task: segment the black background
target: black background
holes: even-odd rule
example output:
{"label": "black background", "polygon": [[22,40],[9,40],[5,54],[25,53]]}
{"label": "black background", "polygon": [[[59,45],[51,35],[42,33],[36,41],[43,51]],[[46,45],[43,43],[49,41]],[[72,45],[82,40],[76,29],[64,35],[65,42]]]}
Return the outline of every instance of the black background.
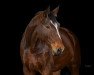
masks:
{"label": "black background", "polygon": [[[3,28],[1,28],[3,33],[5,43],[4,41],[2,44],[4,43],[4,45],[3,49],[5,58],[3,58],[5,68],[3,66],[4,70],[8,70],[7,74],[8,73],[14,75],[21,75],[23,74],[22,69],[22,64],[20,59],[20,55],[19,51],[20,41],[22,37],[22,35],[26,27],[30,21],[33,17],[35,13],[41,10],[44,10],[50,5],[51,10],[58,6],[59,5],[60,7],[57,20],[60,22],[61,26],[61,27],[65,27],[69,29],[73,32],[75,33],[79,40],[81,48],[81,52],[82,62],[80,71],[80,75],[91,75],[93,71],[93,33],[93,25],[94,25],[92,21],[93,21],[93,12],[92,7],[93,9],[92,2],[88,1],[78,0],[18,0],[20,1],[16,0],[12,1],[2,2],[4,3],[2,7],[3,7],[4,13],[3,12],[4,16],[1,14],[3,20],[5,21],[2,21],[4,25],[3,24]],[[64,70],[64,73],[62,70],[62,74],[63,74],[67,73],[65,71],[67,70]]]}

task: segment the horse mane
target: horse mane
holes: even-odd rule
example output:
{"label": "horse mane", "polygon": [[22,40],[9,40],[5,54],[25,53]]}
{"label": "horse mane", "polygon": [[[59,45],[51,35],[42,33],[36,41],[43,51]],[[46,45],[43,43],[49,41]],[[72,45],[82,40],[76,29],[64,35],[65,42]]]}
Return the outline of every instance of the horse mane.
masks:
{"label": "horse mane", "polygon": [[24,46],[24,48],[28,48],[30,45],[31,41],[30,41],[32,37],[32,33],[33,33],[35,28],[39,25],[40,25],[44,22],[45,16],[43,11],[39,11],[39,12],[35,14],[35,15],[27,26],[24,33],[23,34],[23,39],[22,39]]}

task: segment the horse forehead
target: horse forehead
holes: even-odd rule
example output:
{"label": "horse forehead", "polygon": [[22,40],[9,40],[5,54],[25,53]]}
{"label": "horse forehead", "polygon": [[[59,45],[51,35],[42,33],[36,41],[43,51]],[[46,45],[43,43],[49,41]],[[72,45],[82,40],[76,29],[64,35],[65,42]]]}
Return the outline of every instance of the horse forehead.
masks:
{"label": "horse forehead", "polygon": [[59,33],[57,26],[58,28],[58,26],[56,22],[54,23],[53,24],[52,20],[50,20],[51,23],[55,28],[57,32],[57,34],[61,40],[61,37]]}
{"label": "horse forehead", "polygon": [[47,15],[49,16],[50,20],[54,23],[58,22],[57,21],[54,15],[52,14]]}

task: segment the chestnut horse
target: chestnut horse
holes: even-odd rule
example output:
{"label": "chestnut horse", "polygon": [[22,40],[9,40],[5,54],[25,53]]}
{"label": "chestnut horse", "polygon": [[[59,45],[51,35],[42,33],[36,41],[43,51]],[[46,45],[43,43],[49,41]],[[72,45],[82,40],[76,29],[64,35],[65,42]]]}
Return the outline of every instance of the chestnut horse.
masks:
{"label": "chestnut horse", "polygon": [[76,37],[72,32],[67,29],[63,27],[60,27],[60,25],[58,21],[56,19],[59,8],[60,7],[58,7],[51,11],[50,12],[50,8],[47,9],[43,11],[39,11],[33,18],[28,25],[23,35],[20,46],[20,53],[23,66],[23,69],[24,75],[34,75],[38,72],[42,75],[60,75],[60,71],[65,67],[68,67],[71,73],[71,75],[79,75],[80,57],[80,50],[79,43]]}

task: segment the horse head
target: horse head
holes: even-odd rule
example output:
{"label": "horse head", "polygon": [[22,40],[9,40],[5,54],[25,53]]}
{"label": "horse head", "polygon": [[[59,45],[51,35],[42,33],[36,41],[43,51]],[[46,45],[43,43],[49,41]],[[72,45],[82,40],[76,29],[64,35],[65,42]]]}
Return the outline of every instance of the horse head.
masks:
{"label": "horse head", "polygon": [[50,8],[47,8],[47,9],[43,11],[39,11],[35,16],[32,21],[33,21],[34,25],[36,25],[36,27],[35,27],[33,32],[32,35],[31,40],[31,44],[32,48],[34,48],[38,47],[39,43],[40,43],[49,47],[51,52],[52,52],[53,55],[57,55],[62,54],[62,53],[64,49],[64,45],[61,38],[59,31],[60,24],[59,23],[56,19],[57,14],[59,9],[59,7],[55,8],[54,10],[50,11]]}

